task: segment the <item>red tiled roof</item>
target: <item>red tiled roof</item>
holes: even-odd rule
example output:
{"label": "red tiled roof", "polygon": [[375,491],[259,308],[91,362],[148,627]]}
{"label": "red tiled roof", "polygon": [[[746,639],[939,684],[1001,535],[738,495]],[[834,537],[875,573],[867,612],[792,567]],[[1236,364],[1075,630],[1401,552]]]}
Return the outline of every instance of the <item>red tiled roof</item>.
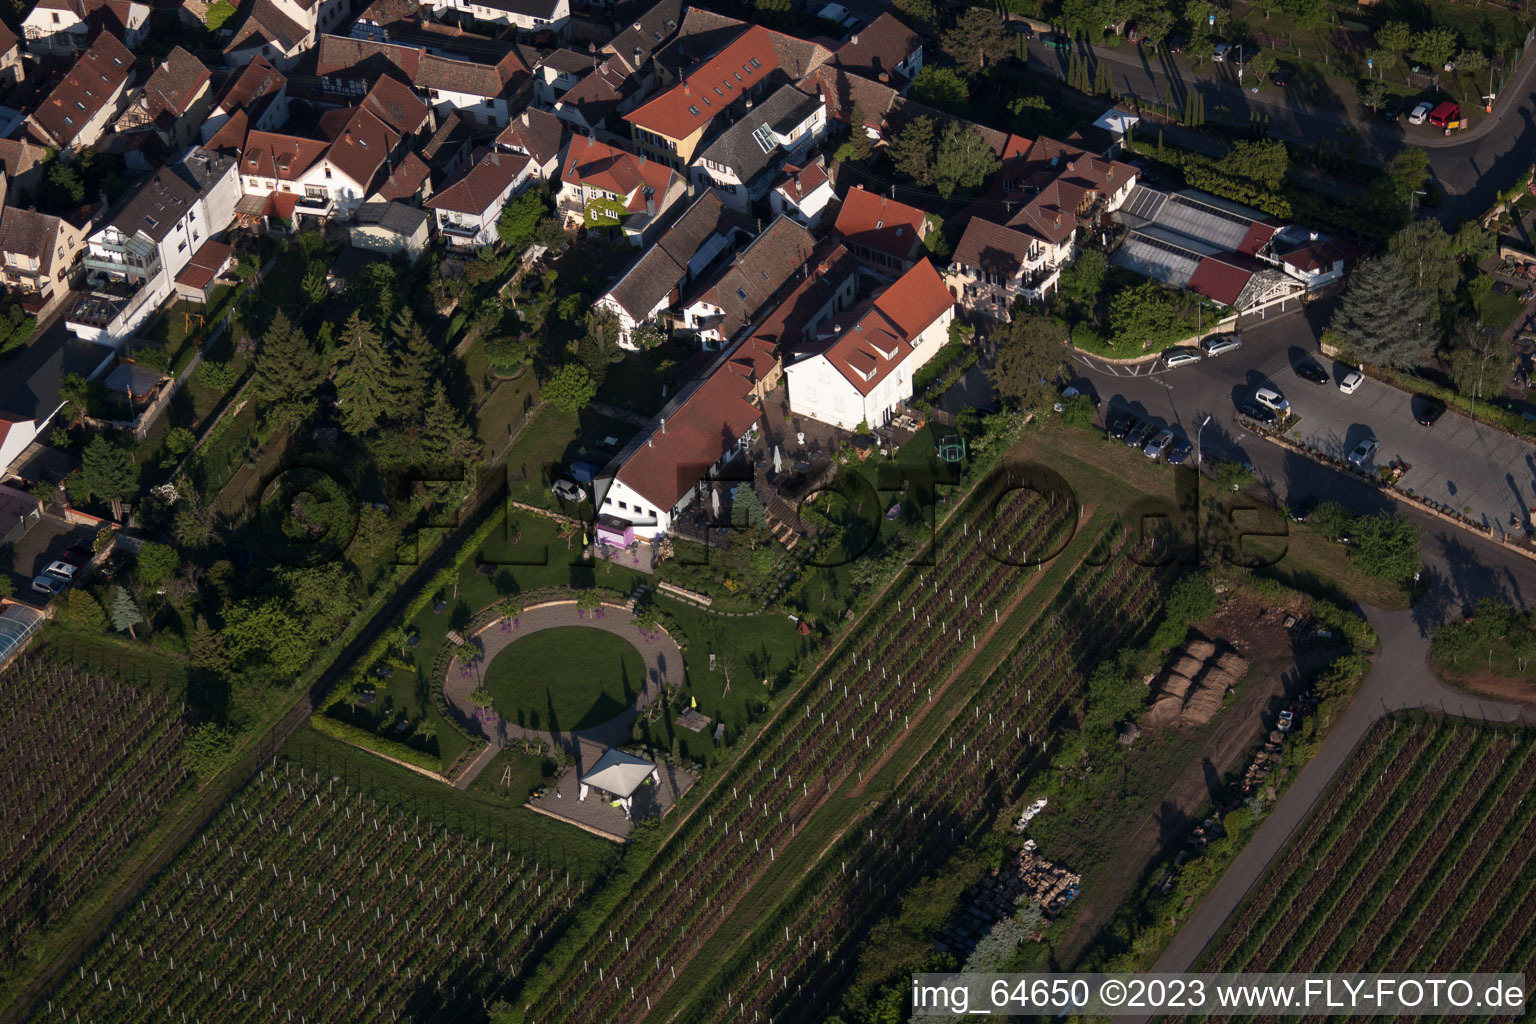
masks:
{"label": "red tiled roof", "polygon": [[211,79],[210,71],[193,55],[178,45],[171,52],[164,63],[158,67],[145,86],[144,99],[149,116],[153,118],[165,111],[175,117],[185,114],[192,103]]}
{"label": "red tiled roof", "polygon": [[684,139],[709,123],[713,118],[779,66],[770,32],[760,26],[751,26],[712,58],[697,67],[682,80],[638,108],[625,115],[625,120],[639,127],[672,139]]}
{"label": "red tiled roof", "polygon": [[431,209],[444,209],[477,216],[484,213],[501,198],[531,161],[526,155],[499,151],[487,151],[481,159],[451,183],[435,194],[425,205]]}
{"label": "red tiled roof", "polygon": [[334,35],[326,34],[320,36],[314,48],[317,77],[365,78],[374,79],[386,73],[408,80],[414,80],[425,51],[421,48]]}
{"label": "red tiled roof", "polygon": [[298,193],[274,191],[268,195],[267,215],[279,217],[290,221],[300,197]]}
{"label": "red tiled roof", "polygon": [[430,109],[406,84],[388,76],[381,76],[374,83],[362,101],[361,106],[401,135],[411,135],[421,131],[428,121]]}
{"label": "red tiled roof", "polygon": [[229,245],[209,239],[195,251],[186,267],[175,278],[176,283],[202,290],[206,288],[233,257],[233,250]]}
{"label": "red tiled roof", "polygon": [[625,197],[631,197],[642,184],[664,195],[676,174],[664,164],[643,159],[623,150],[609,146],[588,136],[585,141],[576,141],[569,147],[561,181],[584,185]]}
{"label": "red tiled roof", "polygon": [[900,63],[906,60],[908,56],[922,47],[922,41],[919,35],[888,13],[883,13],[868,25],[859,29],[837,51],[833,59],[838,66],[850,72],[887,81]]}
{"label": "red tiled roof", "polygon": [[279,92],[286,84],[287,78],[261,55],[257,55],[240,73],[230,79],[217,103],[218,108],[227,112],[247,107],[262,97]]}
{"label": "red tiled roof", "polygon": [[401,139],[401,134],[366,109],[358,107],[331,111],[321,118],[319,131],[332,141],[326,155],[327,163],[348,176],[365,190],[371,185],[374,177],[390,156]]}
{"label": "red tiled roof", "polygon": [[516,149],[528,154],[541,166],[557,158],[564,139],[565,126],[555,114],[529,106],[512,118],[509,124],[497,138],[497,144],[510,149]]}
{"label": "red tiled roof", "polygon": [[103,31],[31,116],[52,144],[61,147],[71,144],[90,119],[103,108],[126,82],[132,69],[134,56],[114,35]]}
{"label": "red tiled roof", "polygon": [[922,259],[874,300],[862,313],[854,311],[833,318],[822,331],[823,339],[836,327],[836,339],[821,353],[862,394],[867,395],[911,354],[913,340],[953,305],[953,300],[938,273],[926,259]]}
{"label": "red tiled roof", "polygon": [[371,198],[387,202],[394,200],[408,201],[420,193],[423,185],[430,177],[431,169],[416,153],[408,151],[402,160]]}
{"label": "red tiled roof", "polygon": [[1281,226],[1276,223],[1267,223],[1263,221],[1255,221],[1249,228],[1247,233],[1238,247],[1237,251],[1246,255],[1255,255],[1268,243]]}
{"label": "red tiled roof", "polygon": [[1200,262],[1188,283],[1187,288],[1226,306],[1234,306],[1254,271],[1206,255]]}
{"label": "red tiled roof", "polygon": [[302,138],[279,133],[252,131],[248,135],[240,161],[240,173],[247,176],[255,176],[287,180],[297,180],[323,157],[328,147],[326,141]]}
{"label": "red tiled roof", "polygon": [[615,478],[651,502],[658,511],[669,512],[738,437],[747,432],[760,416],[760,410],[746,399],[751,389],[740,370],[729,366],[729,359],[665,416],[665,433],[658,427],[646,443],[642,443],[620,468]]}
{"label": "red tiled roof", "polygon": [[834,227],[835,232],[855,244],[904,260],[909,259],[921,241],[926,218],[924,211],[865,190],[859,185],[847,192]]}
{"label": "red tiled roof", "polygon": [[238,155],[245,146],[249,132],[250,118],[244,109],[236,109],[205,144],[205,148],[211,151],[229,153]]}
{"label": "red tiled roof", "polygon": [[1027,234],[992,222],[976,215],[968,223],[953,256],[953,261],[964,266],[1007,277],[1015,275],[1027,261],[1031,240]]}
{"label": "red tiled roof", "polygon": [[1282,258],[1283,262],[1302,272],[1328,271],[1334,263],[1346,259],[1345,253],[1331,241],[1318,241],[1306,244],[1285,254]]}
{"label": "red tiled roof", "polygon": [[783,167],[788,177],[776,187],[789,200],[796,203],[829,180],[820,161],[814,161],[803,167],[788,165]]}

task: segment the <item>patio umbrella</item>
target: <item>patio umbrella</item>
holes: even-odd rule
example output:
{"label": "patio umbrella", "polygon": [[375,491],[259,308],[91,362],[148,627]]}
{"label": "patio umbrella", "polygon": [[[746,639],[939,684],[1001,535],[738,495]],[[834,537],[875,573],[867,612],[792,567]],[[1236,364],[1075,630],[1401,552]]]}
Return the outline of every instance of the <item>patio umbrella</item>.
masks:
{"label": "patio umbrella", "polygon": [[779,445],[775,445],[773,453],[773,464],[775,474],[779,474],[782,470],[782,457]]}
{"label": "patio umbrella", "polygon": [[711,503],[713,516],[718,519],[720,512],[720,502],[718,489],[712,489],[711,494]]}

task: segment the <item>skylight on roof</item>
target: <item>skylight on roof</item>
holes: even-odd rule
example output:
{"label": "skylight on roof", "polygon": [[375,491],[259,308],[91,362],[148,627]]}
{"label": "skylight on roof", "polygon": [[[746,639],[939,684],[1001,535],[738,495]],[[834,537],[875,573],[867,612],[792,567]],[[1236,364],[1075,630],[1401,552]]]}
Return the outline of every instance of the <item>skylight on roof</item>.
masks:
{"label": "skylight on roof", "polygon": [[757,58],[754,57],[750,59],[750,64],[753,69],[760,69],[762,65],[761,66],[761,61]]}
{"label": "skylight on roof", "polygon": [[772,129],[768,124],[764,123],[753,131],[753,138],[764,153],[771,153],[777,146],[777,139]]}
{"label": "skylight on roof", "polygon": [[158,222],[155,218],[145,214],[143,218],[146,224],[153,230],[157,226]]}
{"label": "skylight on roof", "polygon": [[737,291],[738,297],[745,301],[748,297],[746,292],[742,289],[738,289]]}
{"label": "skylight on roof", "polygon": [[697,106],[690,105],[688,109],[690,114],[695,117],[699,116],[701,112]]}

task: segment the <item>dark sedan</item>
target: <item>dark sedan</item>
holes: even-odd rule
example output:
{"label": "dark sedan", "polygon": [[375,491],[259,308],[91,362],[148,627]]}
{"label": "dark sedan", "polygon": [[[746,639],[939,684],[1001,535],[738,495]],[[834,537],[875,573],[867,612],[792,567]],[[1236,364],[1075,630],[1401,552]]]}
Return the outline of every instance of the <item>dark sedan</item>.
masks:
{"label": "dark sedan", "polygon": [[1138,422],[1138,418],[1130,413],[1121,412],[1115,414],[1109,419],[1108,430],[1110,437],[1117,440],[1123,439]]}
{"label": "dark sedan", "polygon": [[1331,378],[1328,372],[1316,362],[1311,360],[1305,360],[1295,367],[1295,374],[1304,380],[1317,385],[1325,385],[1329,383]]}
{"label": "dark sedan", "polygon": [[1290,518],[1295,522],[1304,523],[1319,503],[1315,496],[1307,495],[1290,506],[1289,511]]}
{"label": "dark sedan", "polygon": [[1270,409],[1249,399],[1238,404],[1237,409],[1239,413],[1246,418],[1265,425],[1273,424],[1276,420],[1276,414]]}
{"label": "dark sedan", "polygon": [[1399,98],[1393,98],[1387,102],[1385,106],[1381,108],[1381,116],[1384,121],[1391,122],[1397,122],[1402,116],[1404,112],[1404,101]]}
{"label": "dark sedan", "polygon": [[1296,72],[1295,68],[1287,66],[1282,66],[1270,74],[1270,81],[1275,85],[1281,87],[1287,86],[1294,76]]}
{"label": "dark sedan", "polygon": [[1187,42],[1185,37],[1176,35],[1169,39],[1166,45],[1168,52],[1172,54],[1177,54],[1182,52]]}

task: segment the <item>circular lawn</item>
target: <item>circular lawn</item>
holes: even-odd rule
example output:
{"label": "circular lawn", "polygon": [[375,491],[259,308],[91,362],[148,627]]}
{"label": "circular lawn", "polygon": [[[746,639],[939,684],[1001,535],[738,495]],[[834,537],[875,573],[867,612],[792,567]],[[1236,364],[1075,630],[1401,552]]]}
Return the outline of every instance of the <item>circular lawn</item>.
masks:
{"label": "circular lawn", "polygon": [[645,685],[645,663],[639,651],[626,640],[605,630],[574,626],[542,629],[514,642],[496,655],[484,672],[484,685],[490,692],[495,710],[506,720],[525,727],[559,732],[588,728],[610,720],[635,703]]}

